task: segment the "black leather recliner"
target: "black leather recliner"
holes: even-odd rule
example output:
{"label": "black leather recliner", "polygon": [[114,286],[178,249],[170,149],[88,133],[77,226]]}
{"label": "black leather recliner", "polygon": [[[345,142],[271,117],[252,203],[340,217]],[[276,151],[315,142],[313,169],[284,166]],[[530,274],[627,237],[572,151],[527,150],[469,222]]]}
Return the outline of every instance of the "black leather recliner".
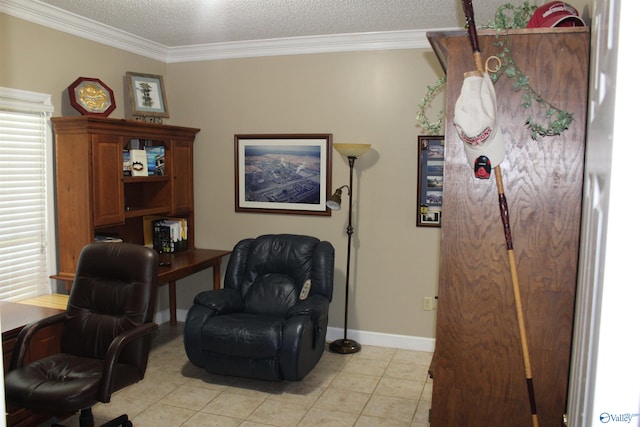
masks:
{"label": "black leather recliner", "polygon": [[236,244],[228,262],[223,289],[204,291],[196,296],[186,318],[184,329],[184,346],[189,359],[195,365],[211,373],[267,380],[282,380],[299,381],[307,375],[320,359],[324,350],[329,304],[332,298],[334,269],[334,249],[331,243],[308,236],[282,234],[262,236],[243,240]]}
{"label": "black leather recliner", "polygon": [[[18,337],[9,372],[5,376],[5,392],[8,400],[30,409],[51,414],[71,413],[81,410],[80,427],[93,426],[92,406],[99,402],[110,402],[111,393],[141,380],[145,374],[151,342],[151,332],[158,327],[153,321],[156,300],[158,256],[154,251],[141,245],[122,243],[93,243],[84,247],[80,254],[74,281],[71,289],[66,312],[45,319],[23,328]],[[61,352],[22,366],[31,339],[39,329],[62,321]],[[104,425],[113,426],[118,425],[131,426],[128,416],[124,415]]]}

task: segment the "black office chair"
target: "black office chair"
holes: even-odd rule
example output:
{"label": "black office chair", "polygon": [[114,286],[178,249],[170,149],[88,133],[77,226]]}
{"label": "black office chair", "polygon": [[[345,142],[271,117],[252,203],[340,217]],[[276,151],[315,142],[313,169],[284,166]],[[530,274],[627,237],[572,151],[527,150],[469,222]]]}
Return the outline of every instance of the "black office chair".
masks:
{"label": "black office chair", "polygon": [[327,329],[329,305],[332,298],[334,270],[334,249],[331,243],[309,236],[281,234],[242,240],[235,247],[228,262],[223,289],[205,291],[197,295],[185,321],[184,332],[184,345],[188,357],[193,364],[212,373],[268,380],[280,380],[299,381],[311,371],[323,354]]}
{"label": "black office chair", "polygon": [[[122,243],[94,243],[85,246],[81,252],[66,311],[62,313],[27,326],[19,334],[9,371],[5,376],[5,390],[7,400],[34,411],[54,414],[80,412],[80,427],[93,427],[94,423],[91,407],[99,402],[108,403],[113,392],[139,381],[144,377],[151,343],[151,332],[158,327],[153,321],[156,300],[158,256],[154,251],[141,245]],[[32,336],[40,329],[62,321],[61,352],[22,366]],[[132,426],[126,415],[122,415],[103,426]]]}

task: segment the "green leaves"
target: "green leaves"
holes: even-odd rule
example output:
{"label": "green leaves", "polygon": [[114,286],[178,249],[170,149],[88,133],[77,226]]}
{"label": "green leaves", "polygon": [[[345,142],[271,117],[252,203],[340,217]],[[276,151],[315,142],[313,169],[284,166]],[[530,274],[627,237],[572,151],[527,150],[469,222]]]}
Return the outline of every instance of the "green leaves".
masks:
{"label": "green leaves", "polygon": [[440,110],[435,121],[430,121],[426,114],[426,111],[431,108],[431,103],[436,96],[445,88],[446,82],[446,76],[441,76],[435,83],[433,86],[427,86],[424,96],[421,99],[418,105],[419,109],[417,113],[416,120],[418,121],[418,125],[422,128],[427,135],[442,135],[442,127],[444,116],[443,110]]}
{"label": "green leaves", "polygon": [[[526,27],[537,6],[525,0],[522,5],[516,6],[510,3],[506,3],[498,7],[495,16],[495,20],[484,28],[496,29],[496,38],[493,45],[500,51],[494,55],[501,61],[500,68],[495,72],[491,71],[490,76],[493,83],[497,82],[503,74],[512,81],[511,87],[516,92],[521,93],[521,107],[525,109],[536,109],[534,113],[530,114],[526,121],[526,126],[531,130],[531,138],[536,140],[540,137],[555,136],[568,129],[573,120],[573,114],[559,109],[545,100],[531,87],[529,77],[525,75],[515,62],[510,48],[508,29],[522,28]],[[420,101],[418,105],[419,109],[416,119],[427,134],[442,135],[443,111],[440,111],[436,120],[432,122],[427,118],[426,113],[436,95],[444,88],[446,81],[446,76],[442,76],[433,86],[427,86],[424,97]]]}
{"label": "green leaves", "polygon": [[496,72],[491,74],[491,79],[495,83],[503,74],[512,81],[511,86],[514,92],[521,93],[521,107],[525,109],[536,108],[536,113],[529,116],[526,122],[527,127],[531,130],[531,138],[536,140],[540,137],[551,136],[555,136],[560,134],[569,127],[573,119],[572,114],[559,109],[542,98],[534,89],[530,84],[530,80],[528,76],[523,73],[516,63],[511,52],[508,33],[498,31],[496,35],[496,40],[493,45],[502,50],[495,55],[501,60],[501,66]]}
{"label": "green leaves", "polygon": [[498,7],[495,16],[495,20],[488,25],[488,28],[499,30],[518,28],[526,28],[527,25],[531,17],[537,6],[529,3],[528,1],[526,1],[520,6],[516,6],[510,3],[506,3]]}

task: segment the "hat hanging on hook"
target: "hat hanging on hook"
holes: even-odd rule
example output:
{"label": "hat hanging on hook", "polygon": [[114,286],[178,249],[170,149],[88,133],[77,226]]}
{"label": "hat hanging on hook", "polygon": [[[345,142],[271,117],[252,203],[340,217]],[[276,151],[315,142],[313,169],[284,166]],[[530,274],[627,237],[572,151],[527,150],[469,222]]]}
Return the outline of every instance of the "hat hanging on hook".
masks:
{"label": "hat hanging on hook", "polygon": [[466,73],[460,95],[456,103],[454,113],[454,124],[459,136],[462,140],[469,165],[473,168],[477,178],[486,179],[490,178],[491,168],[500,164],[504,160],[506,148],[503,136],[498,122],[497,115],[496,97],[492,81],[487,73],[476,71]]}

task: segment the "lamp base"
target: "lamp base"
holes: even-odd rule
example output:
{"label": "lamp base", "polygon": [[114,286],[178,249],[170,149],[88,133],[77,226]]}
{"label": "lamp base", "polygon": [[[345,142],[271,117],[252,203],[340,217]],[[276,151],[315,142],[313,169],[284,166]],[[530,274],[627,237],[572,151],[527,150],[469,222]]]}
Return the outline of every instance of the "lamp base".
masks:
{"label": "lamp base", "polygon": [[350,354],[358,352],[361,350],[361,345],[357,342],[353,340],[349,339],[341,339],[331,342],[329,348],[334,353],[346,354]]}

